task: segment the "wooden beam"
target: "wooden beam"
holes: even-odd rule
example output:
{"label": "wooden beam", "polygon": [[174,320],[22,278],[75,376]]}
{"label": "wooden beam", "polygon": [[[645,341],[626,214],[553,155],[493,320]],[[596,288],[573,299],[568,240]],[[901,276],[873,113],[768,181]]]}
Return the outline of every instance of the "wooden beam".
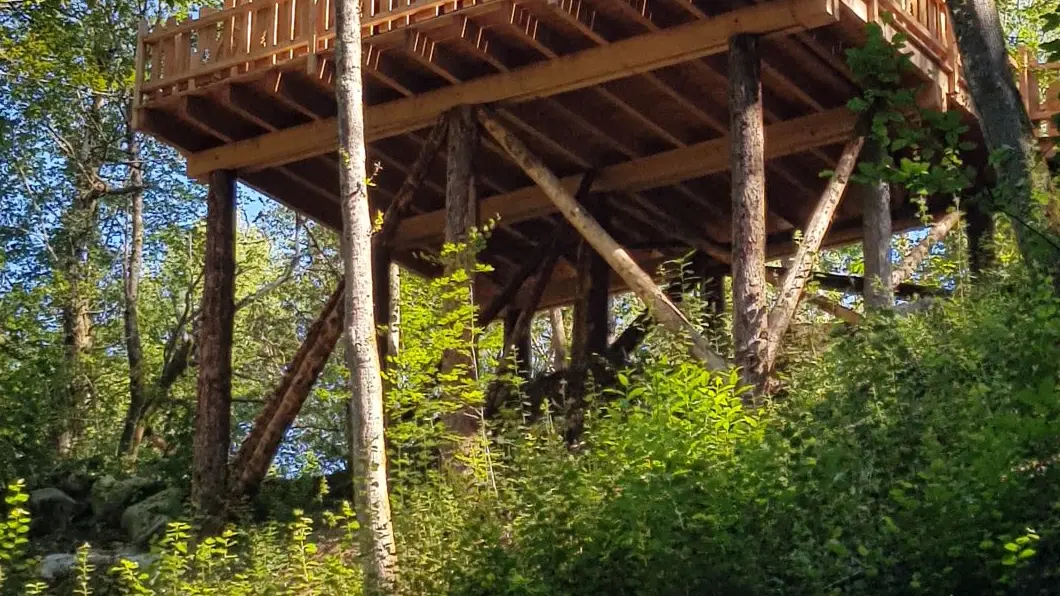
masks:
{"label": "wooden beam", "polygon": [[803,290],[811,275],[814,260],[825,238],[856,162],[864,141],[864,137],[858,137],[847,143],[832,177],[829,181],[808,224],[791,266],[781,281],[776,302],[769,316],[769,325],[766,338],[765,355],[766,373],[771,371],[783,336],[791,322]]}
{"label": "wooden beam", "polygon": [[[632,192],[671,185],[676,182],[702,177],[729,169],[729,139],[721,138],[602,168],[593,184],[592,192]],[[766,128],[766,159],[772,159],[801,152],[809,148],[830,145],[851,138],[857,117],[844,107],[830,111],[782,122]],[[484,218],[496,217],[509,224],[539,217],[556,212],[556,207],[540,187],[530,186],[508,193],[492,196],[481,201],[480,212]],[[401,223],[395,243],[403,247],[415,247],[438,243],[441,238],[445,214],[440,210],[409,218]],[[569,192],[575,190],[581,179],[580,174],[560,179],[561,185]]]}
{"label": "wooden beam", "polygon": [[[699,21],[593,48],[508,72],[499,73],[452,86],[367,108],[365,134],[367,142],[420,129],[454,106],[500,102],[517,102],[550,96],[665,67],[725,51],[729,37],[737,33],[774,33],[813,28],[838,21],[837,0],[775,0],[769,3],[740,8],[707,20]],[[188,161],[188,175],[196,179],[216,169],[243,169],[271,167],[333,151],[337,148],[337,125],[335,119],[326,119],[190,155]]]}
{"label": "wooden beam", "polygon": [[448,118],[441,116],[422,146],[416,159],[410,169],[397,194],[387,209],[380,227],[376,235],[380,244],[390,245],[397,232],[401,220],[412,201],[417,191],[426,179],[435,160],[440,151],[442,143],[446,138],[448,126]]}
{"label": "wooden beam", "polygon": [[626,250],[619,245],[577,202],[573,196],[536,155],[532,154],[526,146],[503,127],[497,119],[480,108],[477,117],[488,133],[501,145],[535,182],[541,186],[563,215],[608,263],[615,272],[630,284],[634,291],[648,306],[653,317],[675,334],[689,338],[693,355],[715,371],[727,368],[725,361],[711,349],[707,341],[654,283],[650,276],[644,272]]}
{"label": "wooden beam", "polygon": [[892,274],[891,281],[892,285],[896,286],[908,280],[927,256],[934,245],[945,237],[957,224],[961,217],[961,212],[954,210],[948,213],[931,227],[926,235],[910,252],[895,269]]}

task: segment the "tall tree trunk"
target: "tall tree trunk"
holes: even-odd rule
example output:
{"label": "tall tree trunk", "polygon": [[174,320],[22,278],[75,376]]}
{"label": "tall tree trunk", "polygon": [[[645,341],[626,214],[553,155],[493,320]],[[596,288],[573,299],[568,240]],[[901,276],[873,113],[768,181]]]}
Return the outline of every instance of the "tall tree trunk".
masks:
{"label": "tall tree trunk", "polygon": [[295,421],[342,333],[343,325],[343,299],[345,295],[345,284],[341,280],[320,313],[310,327],[301,345],[289,364],[276,389],[255,419],[250,431],[241,445],[231,466],[231,493],[237,497],[252,495],[256,492],[268,471],[286,432]]}
{"label": "tall tree trunk", "polygon": [[[891,283],[891,266],[890,251],[892,231],[890,184],[880,181],[869,184],[855,184],[850,188],[860,196],[861,204],[863,231],[864,277],[865,285],[863,291],[865,306],[869,309],[887,309],[894,305],[894,292]],[[880,150],[877,142],[871,142],[864,148],[863,157],[865,161],[877,161]]]}
{"label": "tall tree trunk", "polygon": [[995,229],[993,217],[989,211],[984,208],[980,201],[973,201],[968,206],[965,218],[968,244],[969,264],[970,270],[973,275],[980,275],[994,266],[996,259],[994,244],[994,235]]}
{"label": "tall tree trunk", "polygon": [[[124,298],[124,331],[129,371],[129,405],[125,418],[118,448],[119,455],[128,453],[133,440],[147,400],[145,390],[142,345],[138,322],[138,301],[143,251],[143,190],[136,190],[130,194],[130,235],[125,263]],[[128,183],[132,188],[143,189],[143,172],[138,138],[130,126],[127,143],[128,155],[131,164]]]}
{"label": "tall tree trunk", "polygon": [[965,67],[964,72],[989,151],[1001,157],[996,166],[998,179],[995,205],[1011,217],[1021,253],[1028,264],[1041,271],[1053,274],[1055,283],[1060,284],[1060,255],[1056,246],[1060,233],[1060,202],[1052,196],[1049,171],[1039,153],[1038,142],[1020,96],[1010,65],[998,12],[993,0],[950,0],[946,3]]}
{"label": "tall tree trunk", "polygon": [[360,13],[360,2],[341,0],[337,6],[337,48],[336,85],[338,105],[341,207],[343,224],[342,249],[346,278],[345,323],[352,396],[350,401],[351,471],[354,488],[354,505],[360,526],[361,554],[365,578],[365,593],[371,596],[394,593],[397,571],[396,546],[392,522],[388,487],[384,423],[383,389],[378,356],[373,303],[371,220],[368,201],[361,66],[362,60]]}
{"label": "tall tree trunk", "polygon": [[236,225],[235,220],[235,174],[229,171],[211,172],[207,202],[205,266],[199,332],[199,363],[193,449],[192,500],[199,513],[205,517],[204,532],[217,531],[224,512],[228,454],[230,446],[232,346],[235,308],[234,291]]}
{"label": "tall tree trunk", "polygon": [[99,200],[102,195],[98,186],[98,175],[102,162],[102,150],[99,135],[104,104],[103,96],[95,93],[87,110],[83,134],[76,155],[69,155],[67,168],[74,182],[74,193],[70,207],[63,213],[57,246],[59,259],[57,272],[62,284],[61,316],[63,324],[67,374],[66,401],[59,414],[63,419],[56,445],[61,456],[69,456],[84,427],[84,419],[88,415],[93,402],[92,387],[86,360],[92,347],[92,329],[90,313],[92,289],[94,281],[89,257],[98,235]]}
{"label": "tall tree trunk", "polygon": [[566,331],[562,308],[555,307],[549,310],[549,317],[551,329],[550,343],[553,351],[553,364],[554,370],[559,371],[565,369],[568,355],[567,352],[567,343]]}
{"label": "tall tree trunk", "polygon": [[736,363],[741,368],[744,379],[758,391],[763,391],[767,373],[765,359],[766,334],[765,225],[766,214],[764,142],[760,63],[757,37],[750,35],[737,35],[730,40],[729,63],[730,94],[729,98],[730,120],[733,233],[732,239],[733,333]]}

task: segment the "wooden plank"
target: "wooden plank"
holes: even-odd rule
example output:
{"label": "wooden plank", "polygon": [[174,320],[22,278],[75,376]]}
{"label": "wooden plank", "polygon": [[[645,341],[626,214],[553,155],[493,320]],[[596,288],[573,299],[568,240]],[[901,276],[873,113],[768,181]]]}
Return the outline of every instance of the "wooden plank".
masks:
{"label": "wooden plank", "polygon": [[[505,73],[490,75],[461,84],[367,108],[365,137],[368,142],[423,128],[447,110],[459,105],[476,105],[501,101],[516,102],[550,96],[657,69],[725,51],[729,37],[736,33],[769,33],[817,27],[836,22],[838,18],[836,0],[776,0],[771,2],[738,9],[708,20],[699,21],[593,48]],[[335,119],[327,119],[192,155],[188,161],[188,175],[196,179],[216,169],[259,169],[334,151],[337,145],[337,125]]]}
{"label": "wooden plank", "polygon": [[[593,192],[628,192],[665,186],[727,170],[729,166],[729,139],[724,137],[603,168],[594,182]],[[771,159],[804,151],[808,149],[842,142],[852,135],[857,117],[845,107],[776,124],[766,128],[766,158]],[[555,212],[555,207],[540,188],[532,186],[483,199],[479,207],[482,218],[499,217],[502,222],[510,224]],[[409,218],[401,224],[395,242],[401,247],[412,247],[439,242],[445,212],[435,211]],[[573,192],[582,176],[576,175],[562,179],[563,185]]]}

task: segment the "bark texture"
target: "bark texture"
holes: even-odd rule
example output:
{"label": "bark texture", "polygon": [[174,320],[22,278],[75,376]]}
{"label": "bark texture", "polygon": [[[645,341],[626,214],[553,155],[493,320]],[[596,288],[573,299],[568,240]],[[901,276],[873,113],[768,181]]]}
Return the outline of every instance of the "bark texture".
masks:
{"label": "bark texture", "polygon": [[[998,176],[996,205],[1013,219],[1013,227],[1024,259],[1039,270],[1053,274],[1055,283],[1060,283],[1060,257],[1054,244],[1060,236],[1060,204],[1052,195],[1048,169],[1039,152],[1037,139],[1019,93],[1011,68],[997,8],[993,0],[949,0],[946,4],[964,63],[964,72],[989,151],[1001,157],[996,166]],[[1038,232],[1029,230],[1032,225]]]}
{"label": "bark texture", "polygon": [[[474,170],[474,156],[478,140],[478,132],[471,106],[461,106],[449,112],[447,163],[445,242],[450,245],[461,245],[467,243],[471,231],[477,223],[477,197]],[[447,351],[443,358],[441,369],[445,374],[462,368],[464,378],[475,378],[476,365],[471,356],[470,347],[473,341],[472,327],[469,323],[465,328],[463,349]],[[466,438],[475,435],[479,426],[478,414],[469,403],[446,415],[444,421],[449,431],[458,437]],[[470,276],[475,256],[469,250],[461,250],[458,254],[450,255],[452,260],[446,263],[446,275],[462,269],[468,272],[466,299],[462,296],[459,302],[445,306],[450,311],[473,303],[473,284]],[[465,399],[461,394],[464,383],[457,381],[450,390],[452,401],[461,402]]]}
{"label": "bark texture", "polygon": [[766,216],[763,112],[758,38],[750,35],[737,35],[730,40],[729,71],[730,148],[732,180],[732,240],[733,336],[736,364],[741,370],[745,381],[760,391],[764,388],[767,372],[765,358],[767,315],[766,308],[765,251],[766,246],[765,225]]}
{"label": "bark texture", "polygon": [[143,247],[143,167],[140,158],[139,141],[135,133],[130,129],[127,140],[128,155],[131,163],[128,182],[130,187],[141,189],[130,193],[129,238],[124,268],[124,332],[127,355],[130,399],[119,442],[118,455],[128,453],[147,402],[147,398],[144,377],[142,344],[139,328],[138,308],[139,286],[142,269]]}
{"label": "bark texture", "polygon": [[342,245],[346,281],[345,310],[346,352],[351,379],[351,397],[349,406],[352,476],[354,488],[354,504],[360,526],[359,534],[365,579],[365,593],[370,596],[393,593],[396,588],[397,560],[389,497],[384,430],[383,390],[378,355],[373,304],[371,219],[368,200],[362,93],[360,4],[351,0],[341,0],[337,6],[337,39],[336,87],[338,104],[341,209],[343,222]]}
{"label": "bark texture", "polygon": [[255,419],[250,431],[239,448],[231,467],[231,489],[233,496],[240,497],[254,495],[268,471],[285,434],[295,420],[308,397],[316,380],[326,364],[343,330],[343,308],[346,285],[341,280],[320,313],[310,327],[305,338],[286,369],[277,387]]}
{"label": "bark texture", "polygon": [[234,173],[227,171],[214,171],[210,176],[207,207],[204,285],[200,309],[199,344],[199,363],[193,449],[192,501],[206,521],[204,531],[216,530],[224,512],[228,456],[230,442],[232,347],[235,306],[235,242],[236,234],[235,211],[236,202]]}
{"label": "bark texture", "polygon": [[[891,281],[891,272],[890,247],[892,232],[890,185],[884,181],[870,184],[855,184],[850,188],[860,197],[862,216],[864,269],[865,286],[863,293],[866,309],[888,309],[894,305],[894,293]],[[862,154],[866,161],[877,161],[880,151],[877,143],[873,142],[866,145]]]}
{"label": "bark texture", "polygon": [[588,243],[583,241],[578,248],[576,267],[575,301],[573,306],[571,350],[571,368],[579,370],[587,368],[594,355],[600,356],[607,350],[609,332],[609,310],[608,295],[610,271],[606,261]]}
{"label": "bark texture", "polygon": [[725,361],[711,349],[707,341],[683,314],[654,283],[650,276],[644,272],[628,252],[617,243],[595,219],[591,217],[546,165],[489,113],[480,109],[477,116],[487,131],[509,154],[512,158],[545,193],[569,222],[593,248],[647,305],[653,317],[671,332],[690,341],[689,348],[694,357],[704,362],[710,369],[719,370],[727,367]]}

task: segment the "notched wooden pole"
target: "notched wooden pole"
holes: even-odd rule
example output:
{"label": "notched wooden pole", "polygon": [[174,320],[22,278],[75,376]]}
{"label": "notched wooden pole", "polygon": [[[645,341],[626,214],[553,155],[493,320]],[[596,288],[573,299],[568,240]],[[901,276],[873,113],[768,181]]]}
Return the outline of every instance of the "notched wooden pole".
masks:
{"label": "notched wooden pole", "polygon": [[649,275],[643,271],[633,258],[586,211],[539,158],[501,124],[491,113],[484,109],[478,109],[475,113],[485,129],[509,154],[512,158],[541,188],[567,220],[606,261],[648,307],[653,316],[668,330],[691,339],[691,353],[711,369],[722,370],[728,367],[727,363],[711,349],[707,341],[656,285]]}
{"label": "notched wooden pole", "polygon": [[953,210],[935,223],[929,230],[926,236],[919,242],[893,271],[891,279],[892,286],[896,287],[912,277],[919,265],[926,259],[934,245],[945,237],[959,222],[961,215],[959,211]]}
{"label": "notched wooden pole", "polygon": [[791,265],[781,280],[778,297],[769,317],[765,357],[766,371],[772,370],[782,337],[789,327],[802,293],[812,273],[815,258],[823,242],[845,190],[864,142],[864,137],[857,137],[846,144],[834,173],[816,206]]}

